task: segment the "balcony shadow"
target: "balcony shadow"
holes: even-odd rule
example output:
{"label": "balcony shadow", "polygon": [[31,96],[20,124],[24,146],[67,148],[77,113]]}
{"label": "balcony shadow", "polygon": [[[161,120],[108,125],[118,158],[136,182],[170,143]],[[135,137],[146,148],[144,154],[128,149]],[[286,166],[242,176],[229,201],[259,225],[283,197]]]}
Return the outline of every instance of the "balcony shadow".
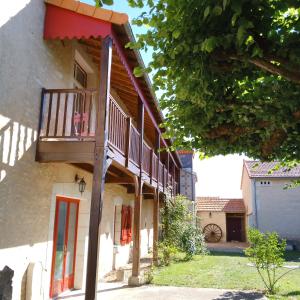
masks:
{"label": "balcony shadow", "polygon": [[228,299],[233,300],[242,300],[246,299],[247,300],[266,299],[262,293],[258,292],[252,292],[234,291],[229,291],[231,292],[226,292],[218,297],[213,299],[214,300],[224,300]]}

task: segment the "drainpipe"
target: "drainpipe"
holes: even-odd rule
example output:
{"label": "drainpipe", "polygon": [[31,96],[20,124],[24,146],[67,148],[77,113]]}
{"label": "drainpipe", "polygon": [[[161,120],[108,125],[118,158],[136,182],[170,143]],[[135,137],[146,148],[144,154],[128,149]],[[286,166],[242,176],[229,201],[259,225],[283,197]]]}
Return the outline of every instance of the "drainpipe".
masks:
{"label": "drainpipe", "polygon": [[255,217],[255,223],[254,227],[258,229],[259,228],[258,225],[258,217],[257,213],[258,213],[257,207],[257,203],[256,188],[256,181],[257,180],[253,179],[252,184],[253,197]]}

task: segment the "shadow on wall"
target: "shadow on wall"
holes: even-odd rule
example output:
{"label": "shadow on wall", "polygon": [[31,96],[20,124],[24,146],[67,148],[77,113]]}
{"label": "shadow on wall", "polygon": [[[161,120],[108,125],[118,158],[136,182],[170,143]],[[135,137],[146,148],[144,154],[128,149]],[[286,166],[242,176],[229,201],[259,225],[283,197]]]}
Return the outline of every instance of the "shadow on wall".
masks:
{"label": "shadow on wall", "polygon": [[37,139],[37,131],[13,121],[10,119],[0,114],[0,185],[6,177],[9,172],[9,169],[15,166],[16,164],[30,148]]}

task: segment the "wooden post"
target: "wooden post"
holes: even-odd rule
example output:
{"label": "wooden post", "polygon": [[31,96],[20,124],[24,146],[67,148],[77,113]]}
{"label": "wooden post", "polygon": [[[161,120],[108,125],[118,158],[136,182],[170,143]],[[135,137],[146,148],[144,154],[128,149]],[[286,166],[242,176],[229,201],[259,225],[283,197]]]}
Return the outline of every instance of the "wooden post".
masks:
{"label": "wooden post", "polygon": [[126,131],[126,143],[125,156],[126,160],[125,165],[127,168],[129,164],[130,148],[131,132],[131,127],[132,121],[130,117],[127,118]]}
{"label": "wooden post", "polygon": [[135,192],[134,215],[134,220],[133,237],[134,235],[133,244],[133,258],[132,271],[132,275],[129,279],[129,285],[136,286],[141,284],[140,275],[140,255],[141,233],[141,223],[142,201],[142,189],[143,185],[142,176],[143,171],[142,170],[143,151],[144,129],[144,106],[141,100],[139,98],[138,109],[138,130],[140,134],[140,142],[139,146],[140,154],[139,160],[140,174],[139,178],[135,177]]}
{"label": "wooden post", "polygon": [[102,38],[101,57],[101,70],[100,79],[99,100],[97,112],[97,121],[95,137],[96,138],[95,147],[95,151],[92,192],[90,212],[88,252],[86,280],[85,297],[86,300],[92,300],[96,299],[98,264],[99,242],[99,231],[102,214],[105,175],[108,167],[107,155],[108,131],[109,98],[110,90],[110,79],[112,55],[112,41],[111,37]]}
{"label": "wooden post", "polygon": [[[153,261],[154,265],[158,266],[158,246],[159,216],[159,180],[157,180],[157,188],[155,192],[153,206]],[[157,162],[157,179],[159,178],[159,174],[160,150],[159,152],[160,146],[160,135],[157,131],[156,134],[156,145],[155,150],[157,157],[158,161]]]}

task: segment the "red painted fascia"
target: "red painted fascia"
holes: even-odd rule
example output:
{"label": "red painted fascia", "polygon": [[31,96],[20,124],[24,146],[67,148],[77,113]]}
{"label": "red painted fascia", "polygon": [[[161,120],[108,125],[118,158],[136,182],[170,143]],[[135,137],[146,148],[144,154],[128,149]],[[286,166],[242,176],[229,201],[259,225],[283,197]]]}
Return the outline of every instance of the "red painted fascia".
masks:
{"label": "red painted fascia", "polygon": [[105,38],[106,36],[111,35],[112,29],[112,23],[97,19],[88,16],[79,14],[75,12],[59,7],[50,4],[46,4],[46,11],[44,29],[44,39],[72,39],[74,38],[78,39],[83,38],[100,37]]}

